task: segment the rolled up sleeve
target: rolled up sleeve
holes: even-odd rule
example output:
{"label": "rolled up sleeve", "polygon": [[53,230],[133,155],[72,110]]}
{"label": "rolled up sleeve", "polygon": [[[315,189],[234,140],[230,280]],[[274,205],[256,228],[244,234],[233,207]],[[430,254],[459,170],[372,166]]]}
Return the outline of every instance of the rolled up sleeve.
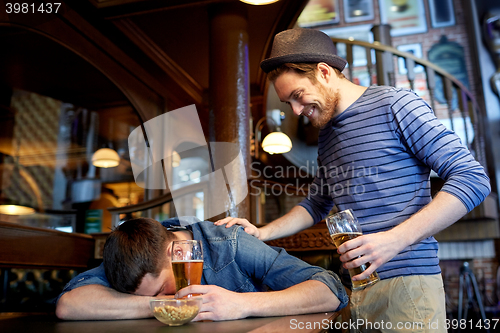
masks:
{"label": "rolled up sleeve", "polygon": [[287,253],[285,249],[276,247],[269,246],[254,237],[246,234],[242,229],[238,236],[238,247],[236,255],[236,259],[239,264],[241,270],[247,274],[273,290],[282,290],[308,280],[316,280],[321,282],[328,286],[332,292],[336,295],[340,302],[338,310],[346,306],[348,301],[348,297],[342,284],[339,278],[335,273],[326,270],[320,267],[311,265]]}
{"label": "rolled up sleeve", "polygon": [[344,287],[341,282],[338,276],[334,273],[330,271],[326,270],[315,274],[309,280],[316,280],[321,282],[328,286],[332,292],[336,295],[340,302],[339,307],[335,310],[337,311],[345,307],[348,303],[349,299]]}

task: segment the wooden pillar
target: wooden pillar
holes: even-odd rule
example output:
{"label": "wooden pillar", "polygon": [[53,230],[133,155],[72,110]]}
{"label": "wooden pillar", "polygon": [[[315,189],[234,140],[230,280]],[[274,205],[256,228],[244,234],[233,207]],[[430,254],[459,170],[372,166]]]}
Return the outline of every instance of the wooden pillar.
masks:
{"label": "wooden pillar", "polygon": [[[249,72],[247,18],[246,5],[239,3],[214,5],[210,9],[210,50],[209,107],[210,116],[209,125],[209,142],[230,142],[239,145],[246,169],[246,179],[250,173],[250,145]],[[250,219],[250,201],[248,195],[235,209],[231,209],[225,214],[235,217],[242,217]]]}

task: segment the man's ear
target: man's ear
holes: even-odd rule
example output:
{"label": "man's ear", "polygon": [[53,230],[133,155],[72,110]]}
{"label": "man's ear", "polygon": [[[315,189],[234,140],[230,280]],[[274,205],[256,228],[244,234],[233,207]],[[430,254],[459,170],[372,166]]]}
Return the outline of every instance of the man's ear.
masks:
{"label": "man's ear", "polygon": [[323,80],[327,83],[329,82],[333,73],[333,69],[327,64],[323,62],[321,62],[317,64],[318,76],[318,80],[322,79]]}
{"label": "man's ear", "polygon": [[172,253],[172,248],[173,242],[171,241],[165,248],[165,254],[170,260]]}

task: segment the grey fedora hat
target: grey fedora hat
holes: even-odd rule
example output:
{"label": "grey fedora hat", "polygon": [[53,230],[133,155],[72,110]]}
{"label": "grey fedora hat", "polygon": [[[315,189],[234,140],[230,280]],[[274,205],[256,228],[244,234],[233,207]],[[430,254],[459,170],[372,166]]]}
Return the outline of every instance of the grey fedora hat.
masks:
{"label": "grey fedora hat", "polygon": [[271,54],[269,58],[262,61],[260,65],[263,71],[267,73],[285,63],[311,63],[324,62],[333,67],[342,71],[347,63],[345,59],[337,56],[336,48],[329,36],[319,30],[300,28],[296,28],[283,31],[276,35],[273,42]]}

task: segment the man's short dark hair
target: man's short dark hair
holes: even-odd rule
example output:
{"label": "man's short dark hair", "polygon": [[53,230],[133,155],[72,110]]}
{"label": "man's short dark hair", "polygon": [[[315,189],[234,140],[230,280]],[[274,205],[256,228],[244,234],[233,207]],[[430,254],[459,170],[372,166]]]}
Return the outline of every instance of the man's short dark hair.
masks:
{"label": "man's short dark hair", "polygon": [[[316,76],[318,63],[286,63],[272,70],[268,74],[268,78],[273,84],[280,75],[289,71],[292,70],[296,73],[309,79],[313,84],[317,84],[317,80]],[[336,74],[340,78],[345,78],[344,74],[336,68],[332,67],[332,69]]]}
{"label": "man's short dark hair", "polygon": [[106,276],[111,285],[115,290],[126,293],[132,293],[137,290],[144,276],[149,273],[157,277],[165,266],[169,258],[165,255],[167,246],[174,238],[173,234],[154,219],[146,218],[136,218],[124,222],[115,229],[108,237],[104,247],[103,260]]}

